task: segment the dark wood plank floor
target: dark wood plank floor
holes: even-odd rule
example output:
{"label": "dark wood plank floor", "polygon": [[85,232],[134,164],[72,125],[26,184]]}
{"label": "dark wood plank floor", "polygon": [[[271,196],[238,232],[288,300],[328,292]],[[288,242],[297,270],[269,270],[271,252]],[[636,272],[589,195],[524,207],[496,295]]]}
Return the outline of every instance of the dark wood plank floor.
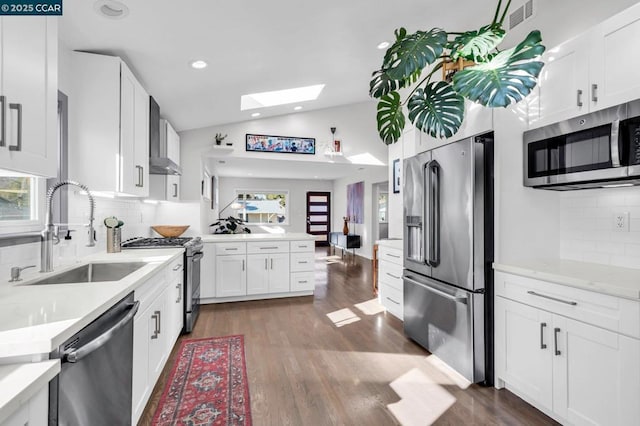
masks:
{"label": "dark wood plank floor", "polygon": [[[508,391],[474,385],[462,390],[428,360],[429,353],[402,335],[402,322],[386,312],[367,316],[353,306],[371,299],[371,264],[369,260],[350,256],[329,264],[322,258],[328,255],[325,249],[318,249],[316,256],[316,288],[314,297],[293,298],[203,306],[193,333],[180,339],[240,334],[244,335],[252,414],[254,425],[398,425],[397,421],[386,406],[401,399],[388,384],[410,370],[417,368],[439,384],[456,400],[438,419],[435,424],[452,425],[549,425],[555,422]],[[175,347],[142,416],[140,424],[150,424],[176,355]],[[360,317],[359,321],[337,328],[325,314],[347,308]]]}

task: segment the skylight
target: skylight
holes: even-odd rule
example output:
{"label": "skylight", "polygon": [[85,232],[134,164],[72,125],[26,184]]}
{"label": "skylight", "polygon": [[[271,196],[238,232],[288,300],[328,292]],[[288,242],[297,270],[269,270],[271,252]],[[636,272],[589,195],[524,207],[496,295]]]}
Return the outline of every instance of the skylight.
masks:
{"label": "skylight", "polygon": [[371,154],[367,152],[367,153],[360,154],[347,157],[347,160],[354,164],[373,165],[384,165],[384,163],[379,160]]}
{"label": "skylight", "polygon": [[320,84],[310,86],[274,91],[250,94],[241,96],[241,111],[247,110],[295,103],[317,99],[325,85]]}

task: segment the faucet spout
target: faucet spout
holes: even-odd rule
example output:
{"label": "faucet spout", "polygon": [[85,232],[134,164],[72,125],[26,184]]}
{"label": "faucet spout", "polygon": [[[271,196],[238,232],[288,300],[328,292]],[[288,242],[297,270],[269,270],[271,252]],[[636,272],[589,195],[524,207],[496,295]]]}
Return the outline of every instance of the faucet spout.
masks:
{"label": "faucet spout", "polygon": [[54,241],[59,243],[58,232],[58,227],[53,224],[52,199],[57,190],[66,185],[71,185],[76,186],[85,191],[89,199],[90,207],[90,215],[88,227],[88,241],[87,246],[92,248],[96,244],[94,224],[95,200],[89,189],[86,185],[73,181],[63,181],[55,184],[47,190],[46,201],[46,207],[45,226],[41,233],[41,272],[51,272],[53,269],[53,263],[52,258]]}

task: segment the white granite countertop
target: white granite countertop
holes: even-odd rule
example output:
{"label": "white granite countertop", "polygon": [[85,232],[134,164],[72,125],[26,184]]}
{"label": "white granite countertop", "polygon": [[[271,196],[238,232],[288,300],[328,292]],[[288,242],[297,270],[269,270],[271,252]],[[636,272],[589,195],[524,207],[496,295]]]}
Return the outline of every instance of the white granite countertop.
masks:
{"label": "white granite countertop", "polygon": [[403,240],[399,238],[391,238],[389,239],[385,239],[377,240],[376,243],[380,246],[384,246],[394,248],[399,250],[403,250]]}
{"label": "white granite countertop", "polygon": [[566,260],[532,260],[504,264],[500,263],[494,263],[494,270],[584,289],[604,294],[631,299],[640,300],[640,269],[634,269],[605,265]]}
{"label": "white granite countertop", "polygon": [[305,233],[244,233],[240,234],[207,234],[200,236],[204,242],[221,242],[250,241],[278,241],[309,240],[314,240],[315,236]]}
{"label": "white granite countertop", "polygon": [[[74,334],[79,331],[136,288],[161,270],[165,264],[183,254],[183,248],[163,248],[129,250],[118,253],[92,255],[82,259],[80,263],[68,266],[47,274],[32,271],[24,276],[25,280],[17,284],[4,282],[0,283],[0,358],[36,354],[49,353]],[[148,264],[119,281],[42,285],[28,285],[31,281],[76,267],[89,261],[94,262],[147,262]]]}
{"label": "white granite countertop", "polygon": [[0,424],[13,414],[17,409],[40,391],[52,379],[60,372],[60,360],[49,360],[43,362],[18,364],[0,365]]}

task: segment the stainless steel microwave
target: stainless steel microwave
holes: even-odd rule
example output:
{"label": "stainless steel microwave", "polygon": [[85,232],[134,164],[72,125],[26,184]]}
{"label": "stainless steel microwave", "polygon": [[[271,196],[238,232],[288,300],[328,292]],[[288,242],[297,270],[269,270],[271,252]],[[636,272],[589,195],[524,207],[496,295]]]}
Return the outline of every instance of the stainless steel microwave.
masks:
{"label": "stainless steel microwave", "polygon": [[637,100],[525,132],[524,137],[524,186],[556,190],[568,190],[615,186],[640,185],[640,100]]}

